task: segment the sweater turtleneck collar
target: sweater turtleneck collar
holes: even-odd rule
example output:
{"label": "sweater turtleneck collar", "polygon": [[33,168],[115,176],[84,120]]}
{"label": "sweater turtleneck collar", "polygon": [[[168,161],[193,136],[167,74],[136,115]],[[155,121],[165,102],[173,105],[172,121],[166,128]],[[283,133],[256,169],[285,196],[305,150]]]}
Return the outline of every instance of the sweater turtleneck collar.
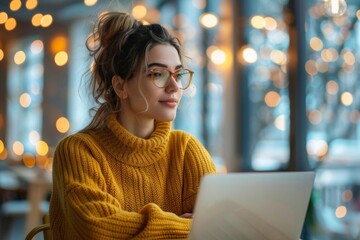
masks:
{"label": "sweater turtleneck collar", "polygon": [[115,114],[111,114],[106,123],[107,129],[98,135],[100,143],[112,156],[118,160],[129,165],[140,167],[143,166],[147,166],[160,160],[165,152],[167,143],[168,142],[171,128],[171,122],[157,122],[155,125],[155,129],[148,139],[141,138],[134,135],[125,129],[117,120]]}

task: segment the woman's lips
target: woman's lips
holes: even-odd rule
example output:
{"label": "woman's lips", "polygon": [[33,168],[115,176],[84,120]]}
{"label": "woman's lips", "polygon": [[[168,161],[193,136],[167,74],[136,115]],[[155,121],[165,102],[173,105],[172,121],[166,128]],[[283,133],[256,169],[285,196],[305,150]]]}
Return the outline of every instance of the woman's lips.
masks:
{"label": "woman's lips", "polygon": [[169,107],[173,108],[177,106],[178,102],[176,99],[168,99],[164,100],[160,100],[159,102],[164,105],[168,107]]}

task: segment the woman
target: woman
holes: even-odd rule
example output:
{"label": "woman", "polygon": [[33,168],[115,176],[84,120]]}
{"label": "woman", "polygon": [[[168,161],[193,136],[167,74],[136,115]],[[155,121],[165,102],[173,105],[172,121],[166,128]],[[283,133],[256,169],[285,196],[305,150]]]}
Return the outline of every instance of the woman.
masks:
{"label": "woman", "polygon": [[99,107],[90,124],[82,131],[66,138],[59,143],[55,153],[53,167],[53,190],[50,207],[50,219],[51,227],[55,239],[165,239],[186,238],[189,232],[193,208],[201,177],[206,174],[215,173],[215,167],[208,153],[198,140],[191,135],[182,131],[171,130],[171,123],[174,119],[184,89],[189,87],[193,72],[184,67],[179,43],[159,24],[144,25],[125,13],[109,12],[100,16],[94,28],[93,34],[88,38],[87,46],[94,59],[91,78],[91,84],[95,100],[99,103]]}

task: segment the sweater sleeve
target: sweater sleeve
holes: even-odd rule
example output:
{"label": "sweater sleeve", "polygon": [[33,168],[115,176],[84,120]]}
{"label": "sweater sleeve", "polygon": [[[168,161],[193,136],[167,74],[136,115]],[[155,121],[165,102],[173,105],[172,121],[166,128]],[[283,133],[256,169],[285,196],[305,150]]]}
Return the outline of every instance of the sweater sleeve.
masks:
{"label": "sweater sleeve", "polygon": [[212,160],[210,155],[201,142],[194,137],[190,135],[190,138],[187,144],[184,159],[184,173],[183,204],[183,208],[184,212],[193,212],[193,208],[195,204],[196,198],[200,183],[202,177],[207,174],[216,174],[216,168]]}
{"label": "sweater sleeve", "polygon": [[162,211],[156,204],[150,203],[146,205],[138,212],[130,212],[123,210],[118,199],[109,193],[109,184],[106,183],[106,179],[103,175],[105,171],[96,159],[102,159],[82,141],[75,138],[67,138],[58,145],[54,158],[53,171],[53,177],[54,187],[50,209],[50,218],[53,231],[59,231],[59,233],[54,232],[53,235],[59,239],[103,239],[167,239],[186,238],[190,228],[191,220],[178,217],[177,215],[169,212]]}

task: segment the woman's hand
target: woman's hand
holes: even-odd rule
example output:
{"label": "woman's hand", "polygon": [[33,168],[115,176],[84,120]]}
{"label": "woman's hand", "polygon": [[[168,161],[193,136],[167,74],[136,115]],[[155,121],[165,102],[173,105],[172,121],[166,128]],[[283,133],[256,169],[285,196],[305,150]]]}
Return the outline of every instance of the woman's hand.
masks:
{"label": "woman's hand", "polygon": [[181,215],[180,216],[180,217],[190,219],[192,219],[193,215],[192,213],[185,213]]}

